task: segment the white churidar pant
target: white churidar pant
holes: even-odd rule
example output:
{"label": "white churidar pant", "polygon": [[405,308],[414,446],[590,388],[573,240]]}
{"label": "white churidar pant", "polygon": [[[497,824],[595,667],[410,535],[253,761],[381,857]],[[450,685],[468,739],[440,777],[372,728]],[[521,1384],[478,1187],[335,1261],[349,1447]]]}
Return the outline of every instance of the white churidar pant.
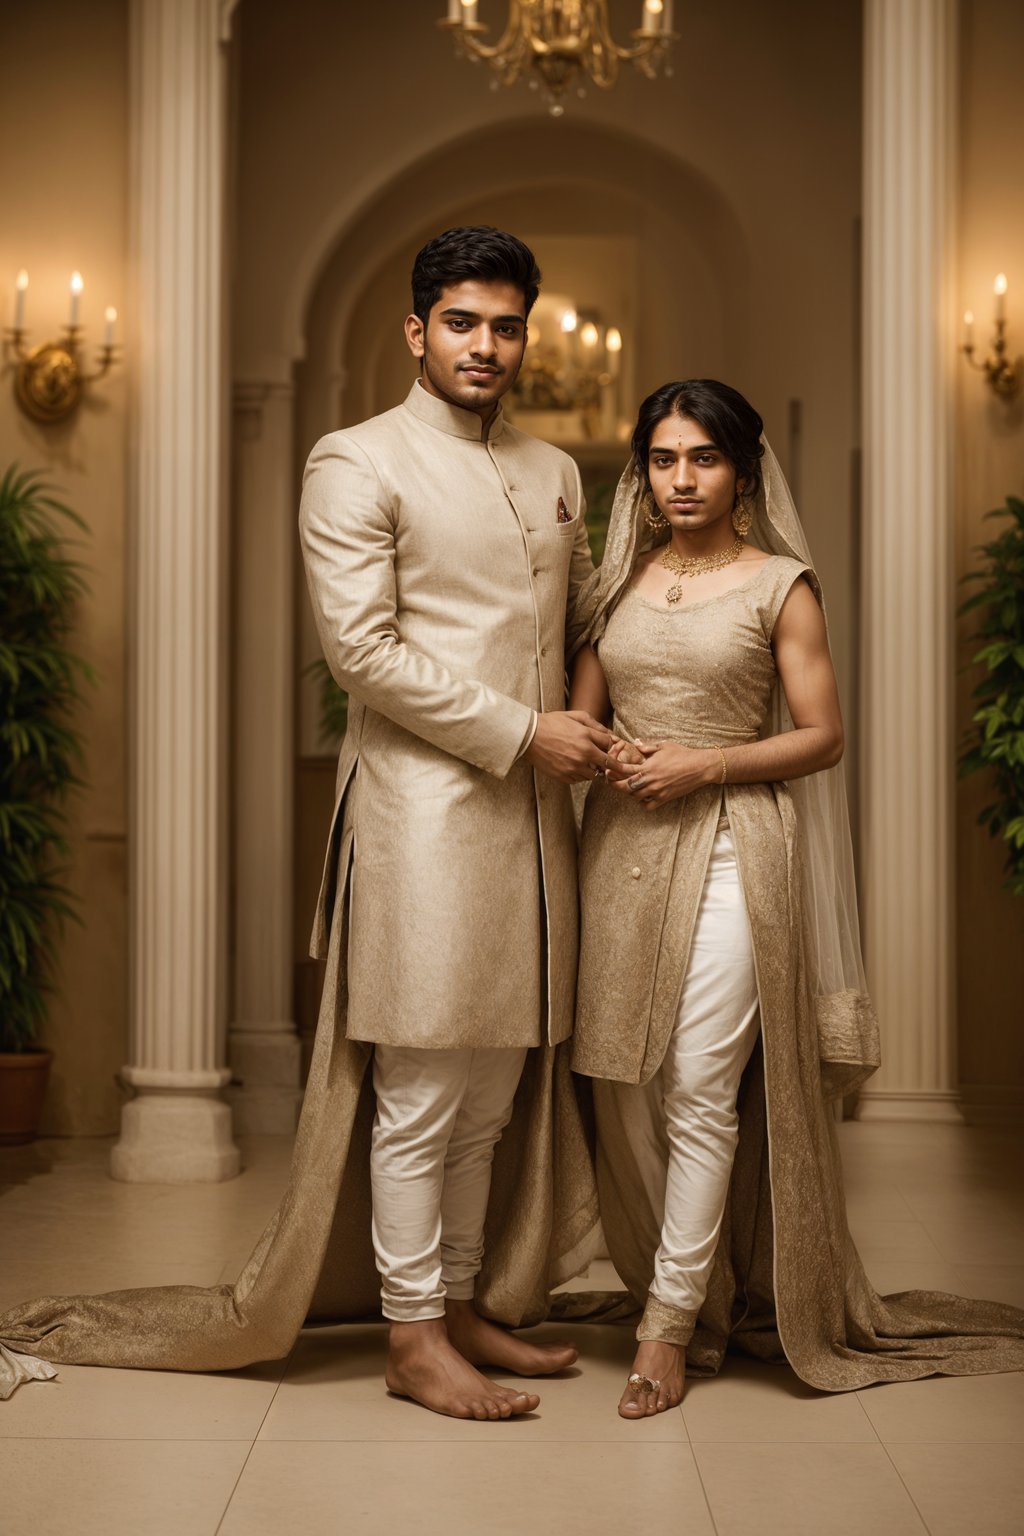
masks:
{"label": "white churidar pant", "polygon": [[483,1235],[494,1149],[509,1119],[526,1056],[526,1048],[426,1049],[376,1044],[374,1051],[373,1077],[377,1106],[371,1142],[372,1229],[377,1268],[381,1277],[383,1314],[393,1321],[418,1321],[443,1316],[445,1298],[471,1300],[483,1253]]}
{"label": "white churidar pant", "polygon": [[648,1084],[612,1084],[622,1098],[638,1161],[656,1215],[663,1210],[661,1243],[656,1256],[651,1295],[668,1305],[696,1313],[702,1305],[718,1240],[738,1136],[737,1096],[740,1079],[758,1037],[760,1021],[751,936],[730,830],[723,817],[716,834],[697,917],[678,1013],[662,1065]]}

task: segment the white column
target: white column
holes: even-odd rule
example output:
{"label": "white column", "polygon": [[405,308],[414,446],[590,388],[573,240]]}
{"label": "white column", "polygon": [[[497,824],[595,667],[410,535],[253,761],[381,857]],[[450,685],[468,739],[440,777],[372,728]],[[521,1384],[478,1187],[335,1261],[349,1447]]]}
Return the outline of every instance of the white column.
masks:
{"label": "white column", "polygon": [[134,585],[131,1059],[123,1074],[137,1095],[126,1107],[110,1170],[116,1178],[141,1182],[214,1181],[237,1174],[240,1158],[231,1136],[231,1112],[220,1093],[229,1076],[224,1064],[226,921],[226,567],[223,252],[226,70],[219,35],[224,8],[216,0],[132,0],[133,239],[136,276],[135,575]]}
{"label": "white column", "polygon": [[292,892],[295,705],[294,694],[294,570],[297,499],[293,458],[293,388],[275,383],[238,383],[233,390],[233,522],[232,559],[234,579],[233,776],[232,780],[234,977],[228,1048],[233,1080],[228,1095],[240,1133],[292,1133],[301,1104],[301,1050],[293,1015]]}
{"label": "white column", "polygon": [[864,252],[865,312],[861,770],[866,964],[883,1034],[883,1067],[861,1095],[859,1116],[866,1119],[957,1119],[953,904],[954,672],[953,488],[951,471],[953,362],[953,227],[956,0],[867,0],[865,7],[865,111]]}

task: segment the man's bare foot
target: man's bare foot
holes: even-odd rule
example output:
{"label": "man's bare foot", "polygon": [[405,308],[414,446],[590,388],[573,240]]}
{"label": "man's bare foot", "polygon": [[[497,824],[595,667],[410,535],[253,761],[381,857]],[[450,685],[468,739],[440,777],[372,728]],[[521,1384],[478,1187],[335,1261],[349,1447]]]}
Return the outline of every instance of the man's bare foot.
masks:
{"label": "man's bare foot", "polygon": [[450,1299],[446,1303],[446,1321],[449,1340],[466,1359],[476,1365],[488,1365],[529,1377],[549,1375],[571,1366],[577,1360],[578,1352],[571,1344],[541,1345],[521,1339],[515,1334],[481,1317],[471,1301],[458,1301]]}
{"label": "man's bare foot", "polygon": [[541,1400],[536,1393],[518,1392],[499,1386],[474,1368],[448,1339],[444,1320],[439,1318],[418,1322],[390,1324],[389,1346],[385,1377],[388,1389],[395,1394],[410,1398],[432,1411],[454,1417],[481,1420],[498,1420],[534,1411]]}
{"label": "man's bare foot", "polygon": [[685,1350],[663,1341],[640,1341],[631,1372],[660,1383],[656,1390],[649,1392],[638,1391],[628,1385],[620,1400],[617,1411],[622,1418],[635,1419],[651,1416],[676,1406],[682,1401],[685,1377]]}

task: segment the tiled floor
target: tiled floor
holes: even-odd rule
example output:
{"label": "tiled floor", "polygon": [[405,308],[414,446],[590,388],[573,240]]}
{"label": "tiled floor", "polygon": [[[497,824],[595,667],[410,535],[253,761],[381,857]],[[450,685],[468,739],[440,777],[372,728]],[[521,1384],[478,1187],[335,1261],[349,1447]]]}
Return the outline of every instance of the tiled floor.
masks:
{"label": "tiled floor", "polygon": [[[932,1380],[835,1396],[814,1393],[787,1370],[732,1358],[718,1380],[690,1383],[682,1409],[639,1424],[621,1422],[613,1410],[632,1352],[626,1329],[576,1327],[581,1365],[564,1379],[541,1384],[542,1408],[532,1419],[479,1425],[439,1418],[384,1394],[381,1327],[315,1331],[302,1337],[289,1360],[221,1377],[63,1367],[56,1382],[27,1385],[0,1407],[0,1530],[7,1536],[346,1536],[367,1530],[397,1536],[548,1536],[552,1532],[618,1536],[639,1530],[714,1536],[1022,1536],[1024,1528],[1024,1375]],[[206,1285],[235,1275],[275,1203],[287,1174],[288,1146],[269,1137],[245,1144],[246,1171],[230,1184],[185,1188],[118,1185],[106,1177],[107,1142],[48,1142],[0,1154],[0,1309],[30,1295],[172,1281]],[[991,1127],[846,1125],[841,1127],[852,1227],[872,1279],[883,1292],[922,1286],[1024,1304],[1023,1136]],[[612,1285],[609,1266],[597,1265],[585,1284]]]}

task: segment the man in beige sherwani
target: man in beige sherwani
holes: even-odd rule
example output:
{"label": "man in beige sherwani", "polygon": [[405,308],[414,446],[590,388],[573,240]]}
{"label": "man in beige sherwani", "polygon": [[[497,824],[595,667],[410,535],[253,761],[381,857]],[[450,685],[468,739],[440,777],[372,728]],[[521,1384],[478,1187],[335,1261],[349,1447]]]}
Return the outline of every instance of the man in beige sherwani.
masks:
{"label": "man in beige sherwani", "polygon": [[374,1043],[375,1118],[371,1157],[374,1247],[389,1331],[388,1386],[442,1413],[488,1420],[534,1409],[539,1397],[498,1387],[470,1361],[534,1375],[565,1367],[576,1355],[569,1346],[533,1346],[483,1320],[473,1307],[495,1144],[508,1121],[528,1048],[567,1039],[572,1027],[577,946],[575,835],[568,783],[593,777],[606,765],[610,734],[589,716],[564,712],[565,623],[591,567],[578,469],[565,454],[507,425],[499,402],[517,376],[540,276],[531,252],[516,238],[488,228],[452,230],[427,245],[416,259],[407,341],[422,370],[402,406],[319,441],[308,460],[299,519],[309,588],[324,655],[350,700],[348,729],[339,762],[336,809],[313,943],[321,955],[334,914],[347,911],[348,1038]]}

